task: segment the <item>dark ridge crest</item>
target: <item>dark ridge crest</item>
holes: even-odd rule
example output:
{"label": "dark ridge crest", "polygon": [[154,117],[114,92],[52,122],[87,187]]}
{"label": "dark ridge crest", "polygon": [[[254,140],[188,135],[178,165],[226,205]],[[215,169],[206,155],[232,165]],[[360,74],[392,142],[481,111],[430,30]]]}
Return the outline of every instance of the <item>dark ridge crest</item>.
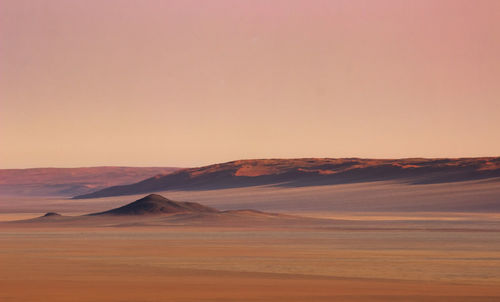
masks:
{"label": "dark ridge crest", "polygon": [[54,212],[49,212],[44,215],[41,217],[58,217],[62,216],[61,214]]}

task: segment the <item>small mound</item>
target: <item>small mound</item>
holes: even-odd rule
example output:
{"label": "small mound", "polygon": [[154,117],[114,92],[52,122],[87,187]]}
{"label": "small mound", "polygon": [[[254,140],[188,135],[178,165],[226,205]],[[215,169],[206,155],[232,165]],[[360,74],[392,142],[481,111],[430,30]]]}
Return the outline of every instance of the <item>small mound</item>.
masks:
{"label": "small mound", "polygon": [[179,202],[170,200],[158,194],[151,194],[147,196],[121,207],[102,212],[90,214],[91,215],[154,215],[180,213],[216,213],[220,211],[197,203],[189,202]]}
{"label": "small mound", "polygon": [[49,212],[44,215],[41,217],[58,217],[62,216],[61,214],[54,212]]}
{"label": "small mound", "polygon": [[231,210],[223,211],[223,213],[230,214],[238,215],[255,216],[277,216],[278,214],[271,213],[259,211],[258,210],[246,209],[242,209],[240,210]]}

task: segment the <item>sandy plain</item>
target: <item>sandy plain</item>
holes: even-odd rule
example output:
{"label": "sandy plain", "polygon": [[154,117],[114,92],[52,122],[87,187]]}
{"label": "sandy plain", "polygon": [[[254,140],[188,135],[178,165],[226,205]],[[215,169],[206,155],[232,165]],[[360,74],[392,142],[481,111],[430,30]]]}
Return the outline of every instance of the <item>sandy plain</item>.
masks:
{"label": "sandy plain", "polygon": [[500,297],[500,243],[498,231],[463,231],[339,230],[310,230],[259,228],[170,227],[82,228],[47,228],[34,225],[32,228],[1,227],[0,232],[0,301],[498,301]]}
{"label": "sandy plain", "polygon": [[[390,184],[391,191],[367,183],[365,187],[307,188],[273,191],[269,188],[250,188],[219,191],[171,192],[164,195],[183,200],[194,200],[220,209],[253,208],[294,214],[329,219],[324,223],[298,220],[294,223],[215,223],[183,221],[169,224],[138,222],[126,218],[120,223],[99,224],[91,223],[70,224],[34,223],[0,223],[0,301],[325,301],[500,301],[500,216],[498,212],[419,210],[408,205],[417,202],[424,204],[440,194],[426,192],[422,186],[397,190]],[[84,200],[40,199],[2,199],[0,220],[13,220],[34,217],[45,211],[57,211],[70,215],[103,210],[127,203],[137,197],[130,197]],[[450,205],[454,196],[464,205],[467,196],[475,193],[482,202],[494,203],[498,188],[481,183],[480,187],[464,184],[460,188],[464,193],[441,194],[443,198],[437,201],[438,205]],[[340,196],[352,199],[350,211],[338,211]],[[387,211],[390,204],[396,204],[398,197],[411,211]],[[368,210],[360,212],[359,204],[378,201]],[[434,190],[447,190],[435,184]]]}

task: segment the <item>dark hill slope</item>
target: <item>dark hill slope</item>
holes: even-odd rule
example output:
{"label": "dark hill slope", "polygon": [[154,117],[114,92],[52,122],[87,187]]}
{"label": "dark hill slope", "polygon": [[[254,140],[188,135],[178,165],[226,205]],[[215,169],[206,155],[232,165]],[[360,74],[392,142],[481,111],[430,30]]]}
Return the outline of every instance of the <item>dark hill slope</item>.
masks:
{"label": "dark hill slope", "polygon": [[103,212],[90,214],[91,216],[100,215],[158,215],[163,214],[186,213],[217,213],[217,210],[197,203],[189,202],[179,202],[170,200],[160,195],[155,194],[151,194],[124,206]]}
{"label": "dark hill slope", "polygon": [[414,184],[426,184],[464,181],[500,177],[500,157],[490,157],[488,158],[431,159],[360,159],[356,158],[338,159],[276,159],[242,160],[196,168],[185,169],[166,175],[155,176],[134,184],[111,187],[91,193],[77,196],[73,198],[91,198],[149,193],[170,190],[201,190],[263,185],[296,186],[309,186],[391,180]]}

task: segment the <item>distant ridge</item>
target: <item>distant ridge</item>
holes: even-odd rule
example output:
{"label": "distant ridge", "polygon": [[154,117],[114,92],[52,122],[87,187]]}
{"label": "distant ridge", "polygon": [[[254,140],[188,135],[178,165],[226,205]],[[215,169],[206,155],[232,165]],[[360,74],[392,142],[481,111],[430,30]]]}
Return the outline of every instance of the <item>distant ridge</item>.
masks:
{"label": "distant ridge", "polygon": [[121,207],[102,212],[90,214],[90,216],[103,215],[152,215],[186,213],[216,213],[220,211],[194,202],[179,202],[170,200],[158,194],[151,194],[147,196]]}
{"label": "distant ridge", "polygon": [[75,196],[75,199],[141,194],[171,190],[201,190],[266,185],[286,186],[293,187],[353,183],[390,180],[413,184],[427,184],[453,182],[491,178],[500,178],[500,157],[482,157],[484,158],[432,159],[415,158],[411,159],[370,159],[348,158],[341,159],[323,158],[288,159],[270,159],[242,160],[196,168],[183,169],[167,175],[161,175],[149,178],[139,182],[128,185],[112,186],[92,193]]}
{"label": "distant ridge", "polygon": [[5,196],[60,196],[69,197],[96,191],[107,187],[132,183],[160,174],[164,175],[179,170],[179,168],[169,167],[110,167],[57,168],[41,168],[19,169],[0,169],[0,195]]}

